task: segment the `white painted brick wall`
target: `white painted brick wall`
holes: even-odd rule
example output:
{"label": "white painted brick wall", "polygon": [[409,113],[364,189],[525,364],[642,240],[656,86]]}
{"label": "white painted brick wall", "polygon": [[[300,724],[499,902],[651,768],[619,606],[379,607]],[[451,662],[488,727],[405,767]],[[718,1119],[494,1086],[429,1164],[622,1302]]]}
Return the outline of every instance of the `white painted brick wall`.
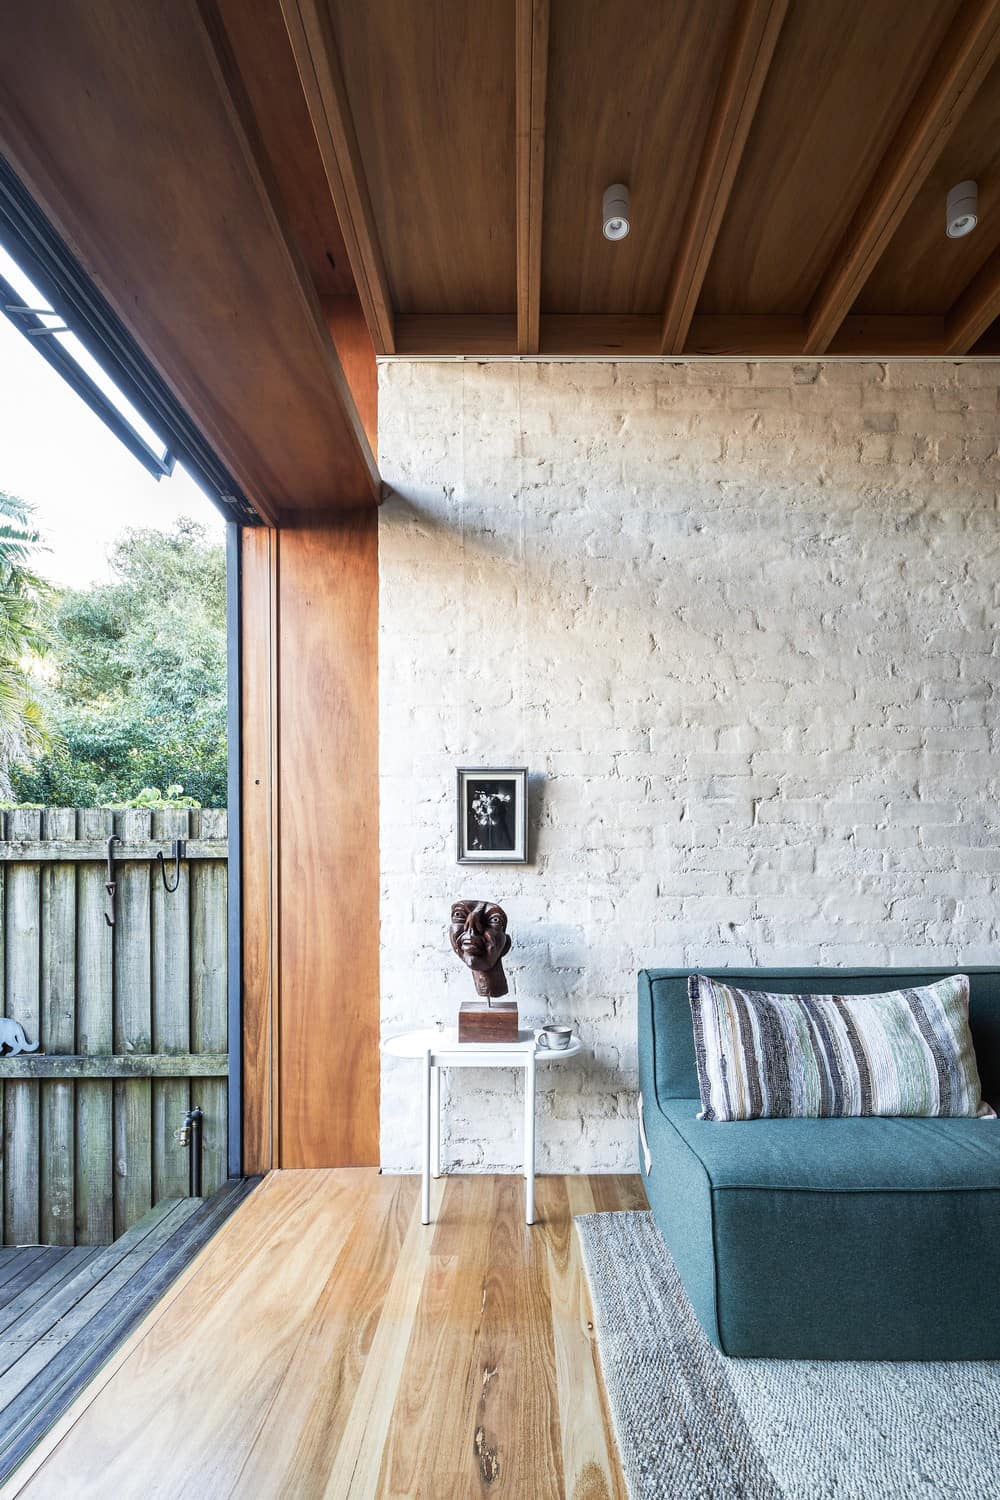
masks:
{"label": "white painted brick wall", "polygon": [[[380,512],[381,637],[382,1029],[453,1020],[472,983],[447,946],[446,913],[455,895],[494,896],[508,909],[514,942],[507,969],[525,1019],[572,1021],[593,1054],[540,1076],[539,1163],[542,1170],[610,1170],[634,1167],[635,973],[642,965],[982,963],[1000,959],[1000,816],[997,803],[1000,369],[994,364],[394,364],[380,369],[381,471],[396,493]],[[532,770],[532,864],[503,871],[455,865],[455,766],[526,763]],[[507,1073],[453,1074],[447,1130],[450,1160],[469,1169],[514,1170],[521,1158],[515,1081]],[[419,1162],[416,1069],[391,1062],[382,1075],[383,1165],[413,1170]]]}

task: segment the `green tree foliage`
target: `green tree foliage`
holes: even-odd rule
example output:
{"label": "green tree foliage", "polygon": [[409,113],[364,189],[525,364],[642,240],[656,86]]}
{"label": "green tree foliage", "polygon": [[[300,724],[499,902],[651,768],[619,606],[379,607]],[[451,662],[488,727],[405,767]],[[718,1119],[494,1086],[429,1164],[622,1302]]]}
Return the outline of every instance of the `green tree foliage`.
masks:
{"label": "green tree foliage", "polygon": [[[65,591],[55,610],[47,682],[41,694],[44,711],[55,733],[52,748],[38,760],[13,774],[17,800],[45,805],[78,806],[191,802],[205,806],[225,806],[227,793],[225,565],[224,551],[197,522],[182,519],[170,533],[134,528],[122,534],[112,554],[113,582],[89,589]],[[160,800],[157,788],[170,788],[170,796]]]}
{"label": "green tree foliage", "polygon": [[32,524],[33,508],[16,497],[0,490],[0,798],[9,799],[12,794],[12,768],[43,752],[50,743],[31,670],[31,656],[41,654],[48,644],[47,609],[51,589],[31,565],[41,547],[39,534]]}

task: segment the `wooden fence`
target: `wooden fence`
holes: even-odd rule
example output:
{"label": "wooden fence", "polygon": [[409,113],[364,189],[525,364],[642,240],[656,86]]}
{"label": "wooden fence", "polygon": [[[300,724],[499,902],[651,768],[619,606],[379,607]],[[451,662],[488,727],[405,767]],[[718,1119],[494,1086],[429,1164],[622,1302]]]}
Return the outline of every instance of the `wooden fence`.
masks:
{"label": "wooden fence", "polygon": [[[3,1131],[2,1156],[3,1243],[101,1244],[111,1242],[161,1199],[188,1195],[189,1151],[174,1138],[188,1108],[203,1109],[203,1193],[213,1192],[227,1177],[227,815],[225,811],[52,810],[4,812],[0,829],[0,896],[4,1014],[19,1023],[40,1052],[0,1057]],[[156,861],[157,849],[169,857],[174,839],[188,840],[177,892],[167,894]],[[115,926],[106,925],[106,847],[109,834],[117,833]]]}

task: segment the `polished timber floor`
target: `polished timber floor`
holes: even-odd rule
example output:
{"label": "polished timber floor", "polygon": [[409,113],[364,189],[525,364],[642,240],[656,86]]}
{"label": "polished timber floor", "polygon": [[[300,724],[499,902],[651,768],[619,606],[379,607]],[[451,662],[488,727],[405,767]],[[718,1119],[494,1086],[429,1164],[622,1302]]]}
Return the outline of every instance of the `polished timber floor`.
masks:
{"label": "polished timber floor", "polygon": [[14,1476],[2,1494],[37,1499],[224,1497],[355,1500],[365,1497],[453,1500],[490,1495],[515,1500],[625,1500],[593,1339],[589,1301],[571,1220],[575,1214],[646,1206],[636,1177],[541,1177],[537,1183],[538,1224],[529,1229],[523,1222],[523,1179],[503,1176],[457,1176],[434,1183],[434,1224],[420,1225],[418,1178],[346,1170],[274,1173],[253,1192]]}

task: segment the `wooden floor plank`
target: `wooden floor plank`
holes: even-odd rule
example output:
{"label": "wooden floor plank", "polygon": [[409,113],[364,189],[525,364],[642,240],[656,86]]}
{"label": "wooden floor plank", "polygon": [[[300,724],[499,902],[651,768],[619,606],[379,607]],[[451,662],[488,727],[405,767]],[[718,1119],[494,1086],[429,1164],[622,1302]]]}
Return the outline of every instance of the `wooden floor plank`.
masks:
{"label": "wooden floor plank", "polygon": [[[573,1252],[579,1271],[577,1290],[581,1306],[582,1324],[590,1345],[592,1368],[599,1398],[606,1449],[609,1461],[616,1469],[617,1482],[623,1496],[625,1492],[624,1478],[621,1473],[606,1389],[601,1375],[592,1308],[577,1237],[573,1231]],[[588,1213],[599,1211],[594,1194],[594,1184],[603,1184],[608,1178],[571,1176],[565,1179],[570,1220]],[[606,1211],[622,1211],[619,1198],[613,1208]],[[645,1208],[645,1196],[643,1192],[643,1205]]]}
{"label": "wooden floor plank", "polygon": [[634,1174],[618,1174],[614,1179],[618,1186],[619,1208],[623,1211],[649,1211],[649,1203],[641,1177]]}
{"label": "wooden floor plank", "polygon": [[559,1400],[564,1492],[568,1500],[628,1500],[607,1418],[597,1357],[590,1303],[572,1217],[596,1209],[587,1178],[572,1179],[572,1209],[567,1179],[550,1177],[539,1180],[538,1204],[544,1223]]}
{"label": "wooden floor plank", "polygon": [[282,1493],[305,1493],[333,1469],[359,1383],[363,1375],[408,1228],[416,1213],[419,1188],[414,1178],[375,1177],[286,1366],[283,1380],[249,1451],[233,1493],[247,1498]]}
{"label": "wooden floor plank", "polygon": [[[421,1223],[418,1202],[414,1202],[406,1234],[370,1349],[336,1456],[323,1488],[323,1500],[374,1500],[378,1490],[383,1453],[387,1445],[398,1391],[415,1322],[418,1305],[434,1239],[433,1227]],[[444,1193],[444,1181],[432,1182],[432,1215],[436,1220],[440,1214]]]}
{"label": "wooden floor plank", "polygon": [[601,1174],[586,1178],[593,1201],[593,1208],[589,1210],[575,1210],[576,1214],[587,1211],[610,1212],[649,1208],[640,1177],[631,1175],[615,1174]]}
{"label": "wooden floor plank", "polygon": [[[560,1500],[563,1490],[558,1397],[545,1240],[542,1225],[527,1226],[524,1221],[524,1183],[519,1177],[496,1177],[494,1184],[482,1314],[478,1335],[476,1367],[479,1379],[473,1430],[473,1446],[482,1494],[516,1497],[529,1494],[536,1500]],[[530,1381],[523,1378],[525,1370],[532,1372]]]}
{"label": "wooden floor plank", "polygon": [[491,1184],[486,1177],[448,1178],[435,1225],[421,1226],[431,1237],[427,1265],[398,1386],[392,1420],[375,1490],[380,1500],[399,1500],[421,1493],[469,1493],[461,1486],[463,1473],[468,1486],[471,1446],[466,1429],[473,1387],[472,1356],[482,1305],[482,1270],[488,1236]]}
{"label": "wooden floor plank", "polygon": [[373,1171],[277,1172],[237,1211],[163,1310],[151,1317],[109,1374],[100,1379],[26,1481],[2,1492],[32,1500],[140,1494],[175,1500],[197,1493],[229,1500],[286,1496],[301,1500],[481,1500],[485,1495],[523,1500],[625,1500],[593,1339],[592,1319],[571,1214],[638,1205],[640,1190],[632,1179],[539,1178],[540,1222],[530,1229],[523,1224],[523,1181],[513,1177],[452,1177],[434,1185],[435,1223],[420,1225],[417,1179],[381,1177]]}

